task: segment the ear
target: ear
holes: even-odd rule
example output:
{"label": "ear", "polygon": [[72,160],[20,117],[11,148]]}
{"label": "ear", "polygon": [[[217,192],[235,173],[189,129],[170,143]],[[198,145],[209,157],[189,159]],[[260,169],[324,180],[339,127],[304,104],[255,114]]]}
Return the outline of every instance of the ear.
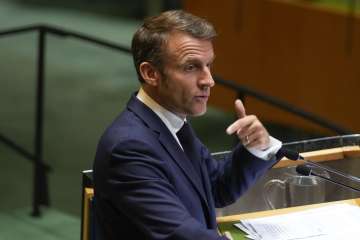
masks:
{"label": "ear", "polygon": [[139,67],[140,73],[142,77],[146,83],[152,86],[157,86],[160,80],[160,73],[157,69],[157,68],[152,65],[151,63],[147,62],[142,62]]}

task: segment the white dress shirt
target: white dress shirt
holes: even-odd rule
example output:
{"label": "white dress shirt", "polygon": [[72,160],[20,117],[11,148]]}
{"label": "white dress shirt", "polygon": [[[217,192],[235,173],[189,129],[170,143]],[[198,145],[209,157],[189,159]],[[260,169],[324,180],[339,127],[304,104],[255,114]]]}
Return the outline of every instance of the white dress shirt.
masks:
{"label": "white dress shirt", "polygon": [[176,134],[181,128],[183,125],[185,121],[185,119],[180,118],[180,117],[164,108],[155,101],[141,88],[140,89],[137,95],[137,98],[152,110],[163,122],[169,130],[181,147],[182,147],[178,138]]}

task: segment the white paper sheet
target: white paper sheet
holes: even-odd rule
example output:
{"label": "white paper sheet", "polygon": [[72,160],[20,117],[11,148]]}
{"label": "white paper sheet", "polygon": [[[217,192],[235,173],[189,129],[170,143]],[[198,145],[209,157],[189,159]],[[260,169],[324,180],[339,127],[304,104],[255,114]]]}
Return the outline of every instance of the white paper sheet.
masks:
{"label": "white paper sheet", "polygon": [[308,210],[306,210],[285,214],[247,220],[244,220],[234,225],[236,226],[244,231],[254,239],[269,240],[300,240],[304,239],[319,240],[341,240],[345,239],[349,240],[354,239],[360,239],[360,207],[348,204],[336,204]]}

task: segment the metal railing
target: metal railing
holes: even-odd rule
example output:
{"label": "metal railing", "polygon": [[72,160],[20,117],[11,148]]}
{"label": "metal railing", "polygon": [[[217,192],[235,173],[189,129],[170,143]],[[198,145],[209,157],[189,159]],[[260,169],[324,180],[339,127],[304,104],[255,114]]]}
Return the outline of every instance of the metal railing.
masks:
{"label": "metal railing", "polygon": [[[41,216],[40,209],[41,205],[50,205],[48,188],[47,173],[52,169],[44,162],[43,155],[44,116],[45,88],[45,77],[44,73],[46,65],[46,36],[50,34],[63,37],[71,37],[93,44],[128,54],[131,54],[131,50],[127,47],[118,44],[81,33],[48,25],[32,25],[0,31],[0,38],[2,37],[29,32],[38,32],[37,51],[37,82],[36,97],[34,147],[33,152],[28,151],[10,138],[0,133],[0,141],[27,159],[33,162],[34,166],[33,194],[32,213],[33,216]],[[331,130],[339,134],[348,134],[350,131],[321,117],[303,110],[278,99],[261,93],[233,82],[224,80],[219,77],[214,77],[216,83],[237,92],[238,96],[250,96],[274,106],[286,111],[302,117],[323,127]]]}

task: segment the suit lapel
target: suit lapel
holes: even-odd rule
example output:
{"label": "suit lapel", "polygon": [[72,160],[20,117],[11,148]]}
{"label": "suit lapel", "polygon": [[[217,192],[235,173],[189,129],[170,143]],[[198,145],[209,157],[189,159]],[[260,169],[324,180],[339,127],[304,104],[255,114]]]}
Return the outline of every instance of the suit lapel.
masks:
{"label": "suit lapel", "polygon": [[211,183],[209,177],[207,176],[209,176],[206,166],[205,168],[205,164],[202,164],[200,163],[201,172],[202,176],[201,176],[204,182],[204,190],[205,190],[208,201],[208,218],[207,218],[209,222],[208,223],[211,228],[216,228],[217,226],[216,218],[216,214],[214,210],[212,209],[215,209],[211,187]]}
{"label": "suit lapel", "polygon": [[207,200],[206,195],[202,186],[201,176],[195,171],[194,167],[183,151],[178,144],[171,134],[171,133],[167,134],[160,134],[159,141],[160,141],[162,145],[172,157],[183,173],[188,179],[192,184],[199,194],[203,199],[207,206]]}
{"label": "suit lapel", "polygon": [[206,195],[202,186],[201,177],[195,172],[194,168],[191,163],[187,158],[186,155],[176,141],[171,133],[166,126],[162,121],[153,111],[140,101],[136,98],[135,93],[128,103],[128,109],[133,112],[138,116],[152,129],[159,134],[159,140],[161,144],[166,150],[169,154],[174,160],[183,173],[191,183],[201,197],[207,207],[209,212],[209,208]]}

